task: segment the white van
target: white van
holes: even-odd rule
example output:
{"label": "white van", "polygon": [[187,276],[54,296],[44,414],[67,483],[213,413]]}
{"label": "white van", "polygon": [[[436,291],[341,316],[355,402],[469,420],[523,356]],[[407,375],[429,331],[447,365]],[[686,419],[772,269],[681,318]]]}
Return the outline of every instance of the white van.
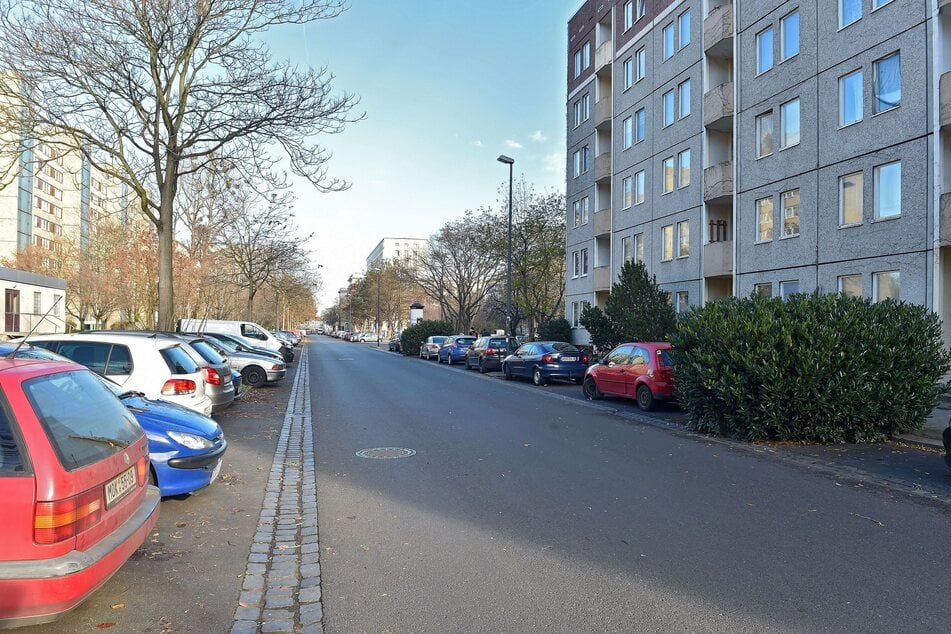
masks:
{"label": "white van", "polygon": [[210,333],[219,333],[241,338],[246,341],[249,347],[261,347],[280,354],[288,361],[293,358],[293,353],[272,334],[268,330],[256,323],[248,321],[224,320],[178,319],[177,332],[193,334]]}

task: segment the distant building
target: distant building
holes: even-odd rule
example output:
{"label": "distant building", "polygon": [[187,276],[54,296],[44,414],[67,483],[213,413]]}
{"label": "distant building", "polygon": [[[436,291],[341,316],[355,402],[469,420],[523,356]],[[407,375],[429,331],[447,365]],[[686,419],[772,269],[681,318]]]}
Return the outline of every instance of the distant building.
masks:
{"label": "distant building", "polygon": [[383,238],[366,259],[366,269],[370,270],[380,262],[387,261],[398,258],[409,259],[423,255],[428,251],[428,240],[423,239],[403,238]]}
{"label": "distant building", "polygon": [[8,268],[0,267],[0,294],[3,310],[3,324],[0,336],[25,335],[35,328],[34,334],[65,332],[66,281],[61,279]]}

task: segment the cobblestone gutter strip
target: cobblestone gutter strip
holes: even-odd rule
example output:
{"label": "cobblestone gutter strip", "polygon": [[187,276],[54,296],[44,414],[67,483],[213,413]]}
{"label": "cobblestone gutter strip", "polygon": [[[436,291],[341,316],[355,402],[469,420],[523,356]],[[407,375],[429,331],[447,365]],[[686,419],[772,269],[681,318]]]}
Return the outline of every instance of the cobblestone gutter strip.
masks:
{"label": "cobblestone gutter strip", "polygon": [[251,547],[238,606],[235,612],[232,634],[266,632],[322,633],[322,618],[315,471],[307,353],[306,348],[301,351],[284,421],[268,480],[261,514]]}

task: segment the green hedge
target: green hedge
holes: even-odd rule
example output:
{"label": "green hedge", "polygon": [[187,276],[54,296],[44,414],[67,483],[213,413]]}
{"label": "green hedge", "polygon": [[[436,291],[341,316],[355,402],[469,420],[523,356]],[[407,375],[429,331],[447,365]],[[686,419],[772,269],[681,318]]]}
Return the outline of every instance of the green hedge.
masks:
{"label": "green hedge", "polygon": [[446,335],[451,335],[453,331],[453,325],[447,321],[435,320],[423,321],[416,325],[404,329],[401,335],[401,351],[404,355],[411,356],[417,356],[421,345],[429,336]]}
{"label": "green hedge", "polygon": [[747,440],[775,439],[814,442],[872,442],[920,428],[940,395],[950,388],[941,381],[951,366],[951,356],[943,345],[940,320],[924,307],[889,300],[878,302],[841,295],[795,295],[786,301],[767,297],[733,298],[713,302],[683,315],[672,338],[678,398],[695,429]]}
{"label": "green hedge", "polygon": [[569,322],[565,319],[554,319],[540,324],[537,333],[538,340],[543,341],[559,341],[571,343],[571,327]]}

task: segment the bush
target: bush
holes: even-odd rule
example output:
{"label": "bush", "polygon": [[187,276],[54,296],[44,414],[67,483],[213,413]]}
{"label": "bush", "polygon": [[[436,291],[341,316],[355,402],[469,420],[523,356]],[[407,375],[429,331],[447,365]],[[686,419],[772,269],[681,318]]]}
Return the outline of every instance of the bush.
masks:
{"label": "bush", "polygon": [[695,429],[747,440],[777,439],[810,442],[872,442],[920,428],[941,394],[950,388],[941,380],[951,367],[951,356],[943,345],[940,320],[925,307],[888,300],[877,303],[841,295],[795,295],[786,300],[756,296],[747,299],[731,298],[708,304],[681,317],[672,339],[678,398]]}
{"label": "bush", "polygon": [[446,321],[438,320],[431,320],[427,321],[423,321],[416,325],[404,329],[401,335],[401,353],[408,356],[413,356],[418,355],[420,346],[429,336],[446,335],[451,335],[454,329],[452,324]]}
{"label": "bush", "polygon": [[555,319],[541,323],[538,329],[537,334],[539,340],[571,342],[571,327],[569,322],[565,319]]}

